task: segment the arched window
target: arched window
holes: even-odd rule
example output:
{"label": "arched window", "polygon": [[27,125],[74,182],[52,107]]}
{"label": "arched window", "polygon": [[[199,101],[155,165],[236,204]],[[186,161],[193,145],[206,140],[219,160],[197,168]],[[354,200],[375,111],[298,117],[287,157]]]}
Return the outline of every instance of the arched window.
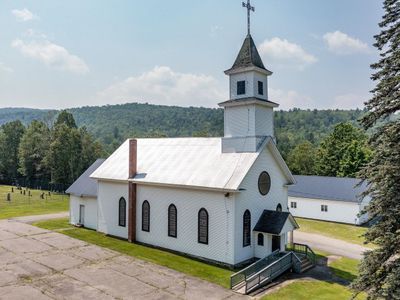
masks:
{"label": "arched window", "polygon": [[281,212],[282,212],[282,208],[281,204],[278,204],[276,208],[276,211]]}
{"label": "arched window", "polygon": [[142,205],[142,231],[150,232],[150,205],[148,201],[146,200],[145,200]]}
{"label": "arched window", "polygon": [[264,235],[262,233],[258,233],[257,240],[257,244],[260,246],[264,246]]}
{"label": "arched window", "polygon": [[168,208],[168,236],[177,238],[177,210],[174,204],[171,204]]}
{"label": "arched window", "polygon": [[119,226],[125,227],[126,225],[126,201],[122,196],[119,201]]}
{"label": "arched window", "polygon": [[208,213],[206,209],[202,208],[201,208],[198,213],[198,242],[204,244],[208,244]]}
{"label": "arched window", "polygon": [[243,247],[249,246],[251,242],[251,215],[249,210],[246,210],[243,215]]}
{"label": "arched window", "polygon": [[261,195],[267,195],[270,189],[271,185],[271,179],[269,174],[265,171],[264,171],[259,175],[258,182],[258,188]]}

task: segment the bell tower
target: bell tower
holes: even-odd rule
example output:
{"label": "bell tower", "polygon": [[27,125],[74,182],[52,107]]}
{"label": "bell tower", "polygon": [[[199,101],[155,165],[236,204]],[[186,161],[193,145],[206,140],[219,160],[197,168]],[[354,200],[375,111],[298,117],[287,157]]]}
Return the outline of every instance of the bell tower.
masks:
{"label": "bell tower", "polygon": [[268,97],[268,77],[273,73],[265,68],[250,32],[250,11],[254,11],[254,7],[250,6],[250,0],[242,5],[247,8],[248,14],[248,33],[245,39],[237,57],[232,67],[224,72],[229,76],[230,100],[220,103],[219,106],[224,108],[224,136],[222,139],[222,152],[256,152],[261,144],[267,136],[274,137],[274,115],[273,108],[278,107],[278,104],[270,101]]}

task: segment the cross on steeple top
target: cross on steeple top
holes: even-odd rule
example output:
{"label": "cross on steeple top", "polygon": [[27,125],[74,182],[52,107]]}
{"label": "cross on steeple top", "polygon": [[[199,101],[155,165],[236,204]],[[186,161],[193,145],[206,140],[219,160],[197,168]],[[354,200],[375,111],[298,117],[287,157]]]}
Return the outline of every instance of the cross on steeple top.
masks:
{"label": "cross on steeple top", "polygon": [[255,12],[255,7],[253,6],[251,6],[250,0],[247,0],[247,3],[243,2],[242,1],[242,6],[246,8],[247,10],[247,21],[248,33],[250,36],[250,13],[251,11]]}

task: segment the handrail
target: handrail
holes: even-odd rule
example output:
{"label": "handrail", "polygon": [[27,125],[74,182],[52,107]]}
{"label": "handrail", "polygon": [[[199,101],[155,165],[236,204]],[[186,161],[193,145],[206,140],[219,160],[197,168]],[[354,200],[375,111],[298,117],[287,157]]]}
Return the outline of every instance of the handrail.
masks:
{"label": "handrail", "polygon": [[276,250],[270,254],[262,259],[259,260],[245,268],[235,273],[230,276],[230,287],[231,289],[236,286],[247,280],[247,278],[257,272],[258,272],[258,268],[262,267],[262,269],[264,268],[264,264],[270,264],[269,260],[270,260],[279,254],[279,250]]}
{"label": "handrail", "polygon": [[290,252],[286,254],[280,258],[269,265],[267,266],[263,269],[251,276],[250,276],[249,280],[263,272],[264,270],[278,263],[282,260],[288,256],[292,255],[291,254]]}
{"label": "handrail", "polygon": [[[281,274],[287,270],[292,267],[292,257],[293,253],[289,252],[282,257],[277,260],[255,274],[251,276],[246,280],[245,293],[246,294],[251,291],[255,287],[267,281],[271,281]],[[287,261],[287,259],[289,256],[291,260]]]}

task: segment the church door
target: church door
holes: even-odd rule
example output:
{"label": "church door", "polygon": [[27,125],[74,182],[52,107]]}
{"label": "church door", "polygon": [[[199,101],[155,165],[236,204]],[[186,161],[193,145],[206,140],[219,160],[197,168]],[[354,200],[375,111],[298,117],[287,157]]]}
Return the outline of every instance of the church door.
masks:
{"label": "church door", "polygon": [[281,250],[281,237],[276,235],[273,235],[272,238],[272,252],[276,250]]}

